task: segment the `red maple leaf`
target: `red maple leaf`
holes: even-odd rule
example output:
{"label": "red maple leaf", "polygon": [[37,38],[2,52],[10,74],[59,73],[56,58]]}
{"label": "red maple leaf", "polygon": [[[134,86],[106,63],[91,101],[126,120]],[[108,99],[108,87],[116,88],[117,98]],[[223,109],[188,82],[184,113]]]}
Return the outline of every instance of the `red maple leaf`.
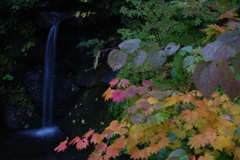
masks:
{"label": "red maple leaf", "polygon": [[91,140],[89,141],[92,143],[96,144],[100,142],[101,142],[102,138],[102,136],[101,135],[97,133],[93,133],[92,136]]}
{"label": "red maple leaf", "polygon": [[126,79],[122,79],[120,82],[122,87],[125,88],[130,84],[129,80]]}
{"label": "red maple leaf", "polygon": [[94,131],[95,130],[90,130],[82,136],[85,138],[87,138],[91,136]]}
{"label": "red maple leaf", "polygon": [[69,145],[76,144],[81,140],[81,138],[77,136],[78,137],[76,137],[70,141]]}
{"label": "red maple leaf", "polygon": [[98,154],[100,153],[97,152],[92,152],[92,154],[90,154],[87,160],[102,160],[102,156]]}
{"label": "red maple leaf", "polygon": [[95,146],[95,150],[99,152],[104,152],[105,151],[107,147],[106,143],[102,142],[100,143],[99,144]]}
{"label": "red maple leaf", "polygon": [[130,87],[126,89],[126,97],[130,97],[130,98],[136,95],[137,89],[138,88],[134,85],[130,86]]}
{"label": "red maple leaf", "polygon": [[151,87],[153,85],[151,81],[150,80],[146,80],[142,82],[142,85],[145,87]]}
{"label": "red maple leaf", "polygon": [[109,83],[109,84],[114,86],[119,83],[119,78],[118,78],[111,80]]}
{"label": "red maple leaf", "polygon": [[60,143],[54,150],[55,151],[59,152],[63,151],[67,148],[68,138],[68,136],[65,141],[61,142]]}
{"label": "red maple leaf", "polygon": [[123,100],[125,96],[125,91],[118,90],[114,90],[112,94],[113,101],[118,102],[119,102]]}
{"label": "red maple leaf", "polygon": [[89,144],[89,142],[87,138],[85,138],[81,140],[76,144],[76,149],[80,150],[85,149],[86,149]]}
{"label": "red maple leaf", "polygon": [[109,159],[111,157],[116,158],[119,154],[120,152],[121,151],[113,146],[109,146],[108,148],[107,146],[106,153],[106,154]]}
{"label": "red maple leaf", "polygon": [[147,93],[147,88],[145,87],[137,87],[137,93],[141,95],[143,95],[146,91]]}

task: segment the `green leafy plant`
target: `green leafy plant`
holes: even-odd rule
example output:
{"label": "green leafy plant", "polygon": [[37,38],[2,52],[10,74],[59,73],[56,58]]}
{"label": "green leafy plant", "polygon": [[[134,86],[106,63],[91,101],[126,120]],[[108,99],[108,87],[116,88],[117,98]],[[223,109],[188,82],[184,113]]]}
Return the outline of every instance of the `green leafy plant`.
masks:
{"label": "green leafy plant", "polygon": [[217,22],[220,15],[226,11],[238,6],[237,2],[231,1],[227,3],[222,7],[217,0],[207,1],[199,1],[195,0],[187,1],[180,0],[176,1],[160,1],[156,0],[146,1],[139,1],[129,0],[128,3],[132,4],[128,6],[123,6],[121,9],[121,13],[126,16],[126,19],[123,19],[123,24],[125,24],[125,27],[119,30],[124,40],[129,39],[141,39],[145,40],[158,42],[159,44],[164,46],[171,42],[175,42],[182,45],[189,45],[196,44],[200,45],[201,41],[199,41],[203,38],[204,34],[198,30],[205,28],[204,27],[208,24]]}

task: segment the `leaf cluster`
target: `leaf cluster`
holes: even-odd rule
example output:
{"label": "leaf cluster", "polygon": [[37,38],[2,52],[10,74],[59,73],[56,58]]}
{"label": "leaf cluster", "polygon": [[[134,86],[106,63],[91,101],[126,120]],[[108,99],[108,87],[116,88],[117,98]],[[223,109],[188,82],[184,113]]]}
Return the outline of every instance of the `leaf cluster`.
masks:
{"label": "leaf cluster", "polygon": [[[121,101],[127,99],[132,102],[128,109],[124,119],[120,122],[115,120],[111,122],[109,126],[101,133],[96,133],[92,130],[88,132],[82,138],[76,137],[69,144],[76,143],[76,149],[83,149],[91,143],[95,146],[95,150],[91,154],[88,159],[106,159],[115,158],[122,154],[129,154],[132,159],[151,159],[151,156],[161,153],[161,149],[165,149],[169,154],[164,158],[172,159],[176,158],[189,160],[200,159],[217,159],[225,154],[229,158],[236,159],[240,159],[239,151],[240,129],[240,106],[231,102],[227,95],[214,92],[210,99],[203,98],[201,93],[195,90],[184,94],[180,92],[171,90],[162,91],[151,83],[151,81],[144,81],[141,87],[131,86],[129,81],[124,79],[116,79],[110,82],[111,85],[116,85],[123,89],[119,90],[109,88],[103,95],[106,99],[110,98],[116,101]],[[56,150],[61,152],[61,148],[57,147]]]}

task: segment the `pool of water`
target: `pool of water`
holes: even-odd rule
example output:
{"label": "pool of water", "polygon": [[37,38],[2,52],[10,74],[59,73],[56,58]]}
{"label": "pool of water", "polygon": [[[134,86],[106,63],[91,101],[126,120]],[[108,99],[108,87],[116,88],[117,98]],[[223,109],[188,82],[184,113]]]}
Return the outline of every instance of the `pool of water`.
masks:
{"label": "pool of water", "polygon": [[[49,130],[42,131],[36,130],[30,130],[22,132],[1,132],[0,135],[0,160],[76,160],[87,160],[87,156],[89,155],[90,151],[85,150],[81,151],[77,151],[74,147],[75,146],[69,146],[69,148],[63,152],[58,153],[54,151],[54,147],[58,146],[59,142],[63,141],[66,139],[66,135],[58,130],[58,131],[49,129]],[[46,136],[46,132],[48,132],[47,134],[55,133],[51,135],[53,136]],[[37,132],[37,137],[36,135]]]}

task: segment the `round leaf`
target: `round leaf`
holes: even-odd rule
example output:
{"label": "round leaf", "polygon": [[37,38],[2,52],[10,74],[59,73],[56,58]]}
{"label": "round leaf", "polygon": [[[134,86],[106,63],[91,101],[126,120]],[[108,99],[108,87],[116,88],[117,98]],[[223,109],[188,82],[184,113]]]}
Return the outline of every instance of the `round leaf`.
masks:
{"label": "round leaf", "polygon": [[133,60],[133,66],[134,68],[138,68],[140,66],[146,61],[147,57],[147,53],[145,51],[141,50],[137,53],[137,55]]}
{"label": "round leaf", "polygon": [[165,48],[164,50],[168,56],[169,55],[170,55],[174,53],[180,48],[180,44],[178,45],[176,45],[176,44],[172,42],[173,43],[169,43]]}
{"label": "round leaf", "polygon": [[193,76],[194,83],[197,89],[202,93],[204,97],[209,98],[213,92],[214,92],[218,85],[218,76],[217,72],[218,72],[216,65],[214,62],[208,62],[202,61],[198,63],[194,71]]}
{"label": "round leaf", "polygon": [[163,65],[166,61],[167,60],[167,56],[166,52],[161,50],[162,51],[160,51],[156,53],[151,56],[150,57],[149,61],[151,66],[153,69],[157,69]]}
{"label": "round leaf", "polygon": [[122,51],[126,53],[132,53],[137,50],[140,44],[141,40],[139,39],[131,39],[133,40],[128,40],[123,42],[118,45],[121,51]]}
{"label": "round leaf", "polygon": [[180,51],[186,52],[190,52],[189,53],[193,51],[193,47],[191,46],[186,46],[182,48],[181,47]]}
{"label": "round leaf", "polygon": [[188,160],[189,158],[186,153],[185,150],[181,149],[177,149],[170,153],[169,157],[168,155],[168,160]]}
{"label": "round leaf", "polygon": [[126,63],[127,55],[127,54],[117,49],[115,49],[111,51],[108,56],[108,63],[109,65],[114,71],[119,69]]}

